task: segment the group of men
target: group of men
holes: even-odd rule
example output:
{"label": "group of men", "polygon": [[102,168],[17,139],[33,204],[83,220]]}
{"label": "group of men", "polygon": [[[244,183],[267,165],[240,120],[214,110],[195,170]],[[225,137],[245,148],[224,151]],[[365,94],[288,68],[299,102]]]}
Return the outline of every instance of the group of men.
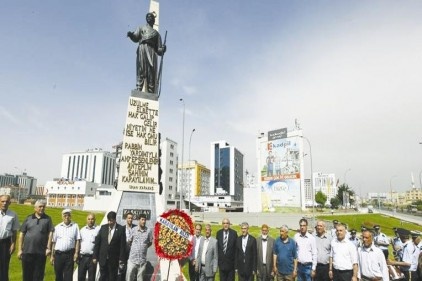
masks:
{"label": "group of men", "polygon": [[[153,241],[152,232],[146,225],[146,215],[140,214],[138,227],[132,224],[133,213],[126,213],[126,226],[116,224],[116,213],[112,211],[107,214],[108,223],[101,226],[95,225],[96,219],[93,213],[88,214],[86,225],[81,228],[71,220],[72,209],[62,209],[62,222],[54,227],[51,217],[45,213],[46,204],[45,200],[37,200],[34,206],[34,213],[26,217],[21,226],[15,212],[9,210],[10,196],[6,195],[0,195],[0,281],[9,281],[9,263],[17,241],[18,247],[17,257],[22,261],[22,271],[23,281],[44,281],[46,260],[49,256],[54,269],[56,281],[73,281],[74,264],[78,263],[78,281],[85,281],[87,276],[89,281],[96,280],[97,265],[99,267],[100,281],[113,281],[124,280],[131,281],[142,280],[147,264],[146,258],[147,252]],[[18,229],[21,232],[17,240]]]}
{"label": "group of men", "polygon": [[193,240],[193,250],[189,260],[189,279],[195,281],[213,280],[218,268],[221,281],[234,281],[237,274],[239,281],[257,280],[264,281],[276,280],[281,281],[325,281],[329,280],[340,281],[369,281],[390,280],[390,276],[395,269],[403,273],[402,280],[422,280],[417,271],[418,263],[422,245],[419,235],[404,229],[396,229],[397,238],[392,241],[396,257],[395,261],[388,259],[388,247],[391,240],[380,231],[380,226],[376,225],[371,229],[361,228],[361,239],[356,237],[356,230],[347,231],[347,226],[334,219],[332,232],[327,231],[325,221],[317,221],[314,231],[308,231],[308,221],[304,218],[299,221],[299,227],[292,239],[288,236],[290,228],[286,225],[280,226],[280,236],[275,239],[269,236],[269,227],[265,223],[261,228],[261,235],[256,238],[249,234],[249,225],[245,222],[241,224],[241,236],[231,228],[229,219],[225,218],[222,222],[222,228],[217,233],[215,238],[211,237],[211,225],[206,225],[206,237],[201,236],[202,228],[200,224],[195,225],[195,236]]}

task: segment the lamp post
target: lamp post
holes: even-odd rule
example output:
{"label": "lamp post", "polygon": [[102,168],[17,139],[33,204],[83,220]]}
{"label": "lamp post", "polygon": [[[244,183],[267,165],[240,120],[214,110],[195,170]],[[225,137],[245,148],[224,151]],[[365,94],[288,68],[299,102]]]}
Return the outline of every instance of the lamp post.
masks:
{"label": "lamp post", "polygon": [[184,162],[183,164],[184,158],[184,136],[185,118],[185,103],[182,97],[178,100],[181,101],[183,104],[183,111],[182,130],[182,147],[181,166],[181,171],[180,182],[181,180],[180,187],[180,196],[179,194],[180,200],[180,204],[179,208],[181,211],[182,207],[183,193],[183,188],[184,180],[183,182],[184,177],[183,168]]}
{"label": "lamp post", "polygon": [[314,181],[313,170],[312,151],[311,143],[310,142],[308,138],[304,136],[299,136],[302,138],[306,140],[309,146],[310,161],[311,179],[312,198],[312,210],[313,222],[313,226],[315,226],[315,203],[314,205],[315,199]]}
{"label": "lamp post", "polygon": [[[190,171],[189,174],[189,187],[188,200],[189,208],[189,212],[191,212],[191,186],[192,186],[190,181],[191,175]],[[192,136],[195,131],[195,129],[194,128],[191,132],[189,142],[189,155],[188,159],[189,157],[188,163],[190,166],[191,156],[191,146]]]}
{"label": "lamp post", "polygon": [[393,193],[392,188],[392,182],[393,178],[397,177],[397,175],[393,175],[392,177],[391,175],[390,182],[390,198],[392,203],[392,207],[394,207],[394,203],[392,193]]}

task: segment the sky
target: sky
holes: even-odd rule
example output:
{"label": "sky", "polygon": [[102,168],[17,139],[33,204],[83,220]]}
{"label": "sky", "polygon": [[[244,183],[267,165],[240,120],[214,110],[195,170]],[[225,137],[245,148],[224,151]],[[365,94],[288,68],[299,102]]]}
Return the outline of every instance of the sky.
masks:
{"label": "sky", "polygon": [[[160,0],[160,34],[167,32],[167,51],[164,58],[159,130],[163,136],[178,142],[181,154],[183,106],[179,99],[185,101],[185,147],[184,159],[188,159],[190,134],[194,128],[189,157],[209,167],[211,141],[225,140],[245,154],[245,166],[251,174],[257,175],[256,138],[262,132],[282,128],[293,128],[296,118],[312,146],[313,171],[335,173],[341,184],[344,180],[357,192],[390,192],[390,188],[401,192],[411,188],[411,172],[416,186],[420,188],[420,174],[422,170],[422,78],[422,1],[288,1],[216,0],[212,1]],[[38,179],[38,185],[60,175],[61,156],[66,153],[94,148],[112,151],[112,146],[122,141],[128,98],[135,85],[135,69],[136,45],[126,37],[126,33],[145,23],[145,15],[149,8],[149,1],[59,1],[46,0],[42,1],[3,1],[0,5],[0,132],[0,174],[25,172]]]}

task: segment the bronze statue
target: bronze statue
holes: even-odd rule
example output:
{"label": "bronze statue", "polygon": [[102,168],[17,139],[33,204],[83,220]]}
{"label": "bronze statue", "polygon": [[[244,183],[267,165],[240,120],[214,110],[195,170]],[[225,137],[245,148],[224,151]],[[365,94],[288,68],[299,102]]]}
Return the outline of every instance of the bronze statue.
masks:
{"label": "bronze statue", "polygon": [[157,88],[159,81],[158,65],[157,56],[163,56],[166,51],[166,45],[161,43],[161,37],[157,30],[153,28],[155,21],[155,15],[152,13],[146,13],[146,25],[138,27],[135,32],[128,32],[127,35],[132,41],[139,44],[137,51],[137,59],[136,63],[137,73],[137,82],[136,86],[138,90],[142,91],[145,81],[145,92],[153,93],[157,93]]}

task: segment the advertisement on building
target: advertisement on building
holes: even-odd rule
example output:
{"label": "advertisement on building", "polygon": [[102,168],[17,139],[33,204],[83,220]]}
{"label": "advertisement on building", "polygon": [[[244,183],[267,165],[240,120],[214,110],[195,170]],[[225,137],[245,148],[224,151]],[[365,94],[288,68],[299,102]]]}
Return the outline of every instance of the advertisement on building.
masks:
{"label": "advertisement on building", "polygon": [[277,138],[272,137],[267,141],[260,142],[260,163],[262,199],[262,211],[277,211],[277,207],[301,207],[301,194],[300,143],[302,140],[298,137],[287,137],[286,134],[274,134],[275,131],[270,131],[272,136],[277,135]]}

